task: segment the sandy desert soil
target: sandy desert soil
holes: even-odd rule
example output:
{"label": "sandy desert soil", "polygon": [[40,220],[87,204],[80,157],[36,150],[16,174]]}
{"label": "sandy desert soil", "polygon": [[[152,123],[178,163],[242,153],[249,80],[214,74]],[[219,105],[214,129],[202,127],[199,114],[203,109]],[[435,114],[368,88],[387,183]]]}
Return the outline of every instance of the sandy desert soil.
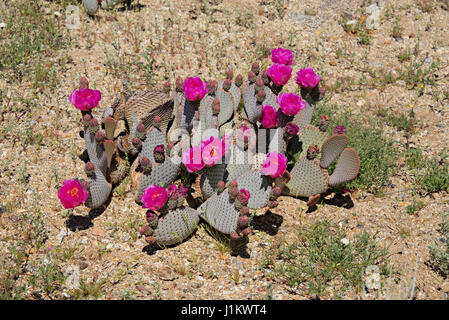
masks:
{"label": "sandy desert soil", "polygon": [[[65,178],[84,177],[83,163],[78,157],[85,148],[79,134],[79,112],[66,100],[82,76],[86,76],[93,87],[104,93],[101,105],[93,112],[98,116],[121,89],[121,77],[127,73],[132,90],[162,86],[163,80],[196,75],[205,79],[222,78],[228,68],[245,75],[254,61],[269,65],[271,49],[282,46],[295,52],[295,71],[305,66],[313,67],[320,74],[327,89],[327,103],[337,105],[340,110],[349,109],[365,118],[382,119],[379,110],[387,110],[394,114],[409,114],[412,105],[418,124],[416,131],[409,137],[409,144],[423,150],[425,156],[436,157],[449,146],[448,76],[449,72],[449,10],[445,1],[379,1],[381,20],[377,30],[350,33],[343,26],[348,21],[363,21],[366,7],[372,2],[359,0],[265,1],[256,0],[234,1],[142,0],[130,10],[100,10],[95,18],[89,17],[77,1],[38,1],[42,18],[54,20],[64,44],[37,53],[28,64],[0,69],[1,111],[0,162],[0,269],[4,296],[26,299],[68,299],[72,298],[127,299],[316,299],[305,284],[289,285],[283,275],[275,272],[261,262],[267,254],[274,254],[282,241],[290,241],[298,228],[326,219],[342,224],[350,241],[356,233],[365,231],[374,236],[378,245],[387,247],[389,266],[394,265],[395,275],[394,290],[398,290],[400,280],[411,278],[410,267],[417,266],[415,299],[448,299],[449,282],[429,265],[429,245],[441,236],[438,231],[442,213],[449,210],[448,190],[431,193],[416,191],[413,174],[399,157],[397,171],[380,190],[350,190],[351,205],[346,207],[331,199],[333,193],[312,212],[306,212],[305,201],[283,196],[277,209],[258,211],[245,253],[232,254],[226,244],[213,237],[202,224],[187,241],[173,247],[149,253],[138,231],[144,220],[143,210],[134,202],[128,180],[117,188],[107,209],[100,213],[78,206],[70,216],[57,199],[57,189]],[[342,285],[331,282],[319,299],[377,299],[377,291],[349,289],[341,293],[338,288]],[[71,30],[65,27],[65,6],[74,2],[80,10],[80,28]],[[395,141],[406,143],[405,132],[385,120],[384,135]],[[7,19],[17,8],[11,0],[0,6],[3,13],[0,19]],[[408,81],[403,72],[419,68],[427,72]],[[406,210],[414,201],[419,201],[419,210],[409,215]],[[8,39],[9,26],[0,29],[1,39]],[[294,82],[290,81],[288,90],[296,90]],[[387,283],[388,275],[381,274],[383,283]]]}

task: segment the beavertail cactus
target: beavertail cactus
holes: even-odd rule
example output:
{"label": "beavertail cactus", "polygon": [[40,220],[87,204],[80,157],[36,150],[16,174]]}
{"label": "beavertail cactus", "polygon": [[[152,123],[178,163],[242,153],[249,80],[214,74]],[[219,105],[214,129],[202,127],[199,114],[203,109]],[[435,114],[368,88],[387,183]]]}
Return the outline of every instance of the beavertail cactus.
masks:
{"label": "beavertail cactus", "polygon": [[[360,160],[355,150],[348,147],[349,140],[344,126],[337,125],[328,136],[330,117],[321,114],[317,128],[310,124],[316,104],[326,92],[320,85],[321,79],[312,68],[299,69],[295,79],[301,94],[284,91],[293,74],[294,54],[289,49],[275,48],[271,56],[272,64],[264,71],[258,62],[253,63],[246,78],[228,69],[222,80],[204,80],[197,76],[176,79],[173,89],[169,80],[162,84],[160,90],[130,91],[126,78],[122,80],[123,89],[110,106],[105,107],[102,118],[93,117],[92,111],[101,102],[101,92],[89,88],[89,80],[82,78],[78,89],[70,93],[69,100],[81,113],[82,136],[85,142],[87,157],[84,170],[88,180],[72,179],[64,182],[57,194],[63,206],[69,209],[83,204],[91,209],[105,206],[114,188],[129,174],[134,200],[144,208],[147,224],[141,228],[140,233],[148,244],[167,246],[182,242],[193,234],[201,218],[219,232],[229,235],[230,241],[241,241],[251,234],[250,224],[253,215],[267,208],[275,210],[282,202],[281,195],[307,197],[307,206],[314,206],[328,189],[356,178],[360,168]],[[336,161],[335,169],[330,176],[327,169]]]}

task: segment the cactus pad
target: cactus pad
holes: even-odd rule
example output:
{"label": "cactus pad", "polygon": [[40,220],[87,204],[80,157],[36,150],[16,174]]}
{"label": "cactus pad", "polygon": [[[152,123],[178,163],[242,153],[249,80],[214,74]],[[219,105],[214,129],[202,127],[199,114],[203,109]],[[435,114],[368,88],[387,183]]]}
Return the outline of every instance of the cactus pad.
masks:
{"label": "cactus pad", "polygon": [[317,160],[309,160],[302,156],[296,163],[290,173],[291,177],[290,181],[286,185],[289,189],[290,195],[296,196],[307,197],[322,193],[327,190],[328,186],[329,177],[327,171],[321,168]]}
{"label": "cactus pad", "polygon": [[95,167],[95,171],[89,182],[89,195],[85,203],[88,208],[94,209],[100,207],[108,198],[111,192],[112,188],[111,184],[107,182],[101,171]]}
{"label": "cactus pad", "polygon": [[360,161],[359,157],[357,153],[354,149],[350,148],[344,149],[339,158],[335,169],[332,174],[329,178],[329,185],[334,186],[350,181],[356,177],[359,172],[360,166]]}
{"label": "cactus pad", "polygon": [[251,196],[248,202],[248,208],[252,209],[256,209],[263,208],[266,204],[269,198],[272,187],[273,179],[270,177],[263,175],[262,171],[256,170],[251,170],[237,178],[238,189],[243,188],[249,191]]}
{"label": "cactus pad", "polygon": [[348,137],[344,134],[334,134],[323,142],[321,150],[321,155],[320,166],[323,168],[328,168],[331,163],[336,159],[347,146],[349,141]]}
{"label": "cactus pad", "polygon": [[172,245],[182,241],[191,235],[195,229],[199,221],[199,216],[197,211],[191,208],[186,207],[182,207],[169,212],[164,216],[159,218],[157,227],[154,231],[153,236],[157,243],[164,246]]}

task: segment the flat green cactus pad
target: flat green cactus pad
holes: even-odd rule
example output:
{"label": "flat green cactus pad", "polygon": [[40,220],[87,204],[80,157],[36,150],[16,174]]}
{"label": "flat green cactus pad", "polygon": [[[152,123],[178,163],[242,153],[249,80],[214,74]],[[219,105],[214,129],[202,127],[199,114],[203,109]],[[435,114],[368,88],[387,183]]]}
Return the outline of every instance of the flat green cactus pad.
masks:
{"label": "flat green cactus pad", "polygon": [[85,203],[87,207],[92,209],[100,207],[108,198],[111,192],[112,188],[111,184],[107,182],[105,178],[99,169],[95,167],[95,171],[89,182],[89,195]]}
{"label": "flat green cactus pad", "polygon": [[321,168],[317,160],[309,160],[305,157],[301,157],[296,163],[290,173],[291,179],[287,184],[291,195],[296,196],[307,197],[322,193],[327,190],[328,186],[329,177],[327,171]]}
{"label": "flat green cactus pad", "polygon": [[251,196],[248,202],[248,208],[253,209],[257,209],[265,207],[267,202],[269,199],[269,195],[272,188],[273,179],[270,177],[264,175],[262,171],[258,170],[250,170],[236,179],[239,189],[243,188],[248,190]]}
{"label": "flat green cactus pad", "polygon": [[357,153],[354,149],[350,148],[344,149],[339,158],[335,169],[329,179],[329,186],[335,186],[352,180],[356,177],[359,172],[360,166],[360,161],[359,157]]}
{"label": "flat green cactus pad", "polygon": [[332,162],[336,159],[347,146],[349,141],[348,137],[344,134],[334,134],[323,142],[321,150],[321,155],[320,166],[323,168],[328,168]]}
{"label": "flat green cactus pad", "polygon": [[226,190],[220,194],[214,193],[201,207],[200,214],[202,218],[208,222],[212,227],[225,234],[229,234],[237,229],[237,224],[239,216],[239,211],[235,208],[234,203],[230,201],[228,191]]}
{"label": "flat green cactus pad", "polygon": [[197,211],[191,208],[183,207],[169,212],[164,216],[158,220],[158,226],[154,231],[153,236],[156,241],[159,245],[172,245],[182,241],[191,235],[195,229],[199,221],[199,216]]}

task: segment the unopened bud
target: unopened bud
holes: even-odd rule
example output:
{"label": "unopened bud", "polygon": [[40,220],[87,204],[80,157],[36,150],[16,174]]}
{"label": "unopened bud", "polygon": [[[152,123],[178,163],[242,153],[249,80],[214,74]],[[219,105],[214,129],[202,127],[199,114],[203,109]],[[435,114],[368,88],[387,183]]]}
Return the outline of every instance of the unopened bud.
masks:
{"label": "unopened bud", "polygon": [[255,73],[252,71],[251,70],[248,74],[248,79],[251,84],[257,81],[257,77]]}
{"label": "unopened bud", "polygon": [[179,75],[176,79],[176,89],[178,92],[182,92],[183,82],[182,78]]}
{"label": "unopened bud", "polygon": [[87,162],[85,165],[85,172],[88,177],[91,177],[94,173],[95,169],[94,165],[91,162]]}
{"label": "unopened bud", "polygon": [[167,80],[164,84],[163,88],[163,92],[167,94],[170,92],[171,86],[170,81]]}
{"label": "unopened bud", "polygon": [[262,79],[264,84],[267,85],[270,83],[270,77],[269,79],[267,70],[264,70],[264,71],[262,75]]}
{"label": "unopened bud", "polygon": [[311,160],[315,159],[318,155],[320,151],[317,145],[311,145],[313,146],[309,146],[307,150],[307,159]]}
{"label": "unopened bud", "polygon": [[228,70],[226,74],[226,78],[230,80],[232,80],[233,76],[233,72],[232,70]]}
{"label": "unopened bud", "polygon": [[225,80],[224,80],[223,84],[223,88],[225,91],[229,91],[232,85],[232,80],[228,79],[227,79]]}
{"label": "unopened bud", "polygon": [[105,138],[105,135],[103,131],[97,131],[97,133],[95,135],[95,140],[96,144],[100,145],[104,142]]}
{"label": "unopened bud", "polygon": [[220,180],[217,184],[217,189],[219,193],[223,192],[225,190],[226,186],[224,182],[225,181]]}
{"label": "unopened bud", "polygon": [[89,124],[92,118],[91,115],[87,114],[86,113],[83,117],[82,121],[84,126],[89,126]]}
{"label": "unopened bud", "polygon": [[266,95],[266,94],[264,90],[260,90],[260,92],[259,90],[256,96],[257,102],[262,103],[263,103],[264,99],[265,101]]}
{"label": "unopened bud", "polygon": [[258,62],[254,62],[251,68],[251,71],[254,72],[255,75],[258,75],[260,71],[260,66]]}
{"label": "unopened bud", "polygon": [[265,87],[265,85],[262,79],[262,78],[258,77],[255,84],[255,88],[254,86],[256,92],[260,92],[259,91],[264,89]]}
{"label": "unopened bud", "polygon": [[135,148],[139,150],[140,150],[142,146],[142,141],[138,138],[136,137],[132,139],[132,143]]}
{"label": "unopened bud", "polygon": [[136,137],[143,141],[145,138],[145,127],[142,122],[140,122],[137,127],[136,130]]}
{"label": "unopened bud", "polygon": [[96,118],[92,118],[89,123],[89,132],[93,135],[94,135],[98,132],[99,128],[99,124]]}
{"label": "unopened bud", "polygon": [[235,84],[238,88],[239,87],[243,84],[243,78],[241,74],[237,75],[237,76],[235,80]]}
{"label": "unopened bud", "polygon": [[146,157],[142,157],[140,161],[140,164],[142,169],[145,174],[150,174],[152,169],[152,166],[150,160]]}

